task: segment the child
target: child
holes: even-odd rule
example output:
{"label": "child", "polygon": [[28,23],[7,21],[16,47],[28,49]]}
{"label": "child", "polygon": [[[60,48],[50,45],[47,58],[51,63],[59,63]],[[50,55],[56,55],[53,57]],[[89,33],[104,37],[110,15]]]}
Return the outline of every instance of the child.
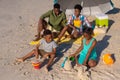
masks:
{"label": "child", "polygon": [[33,50],[29,53],[23,57],[17,59],[17,61],[23,62],[25,60],[33,55],[35,55],[36,59],[40,58],[39,57],[39,53],[41,56],[41,57],[46,58],[50,56],[50,58],[46,66],[46,68],[47,72],[50,65],[53,61],[55,57],[56,52],[56,48],[57,46],[55,42],[54,43],[52,36],[52,32],[50,30],[46,30],[42,33],[44,34],[44,38],[40,40],[40,44],[35,47],[37,48]]}
{"label": "child", "polygon": [[69,17],[67,25],[72,28],[73,28],[73,30],[71,36],[71,37],[76,38],[80,36],[82,32],[83,25],[87,25],[87,27],[91,27],[90,23],[89,22],[86,17],[80,14],[82,9],[82,6],[78,4],[76,6],[75,4],[74,10],[74,14]]}
{"label": "child", "polygon": [[[96,66],[97,53],[96,52],[96,43],[97,43],[96,39],[92,37],[93,33],[93,32],[92,28],[86,27],[84,27],[83,32],[83,34],[84,38],[83,38],[81,46],[77,49],[75,53],[69,56],[75,57],[76,61],[76,63],[78,66],[82,65],[86,65],[90,67],[92,67]],[[77,60],[77,56],[79,55],[79,57]]]}

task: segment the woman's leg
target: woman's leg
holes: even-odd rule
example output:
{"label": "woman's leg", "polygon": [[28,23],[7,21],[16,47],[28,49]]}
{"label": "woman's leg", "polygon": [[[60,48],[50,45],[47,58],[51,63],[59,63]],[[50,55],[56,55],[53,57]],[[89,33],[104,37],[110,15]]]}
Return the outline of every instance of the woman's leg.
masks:
{"label": "woman's leg", "polygon": [[96,61],[91,59],[91,60],[88,61],[88,66],[90,67],[94,67],[98,64],[97,63]]}

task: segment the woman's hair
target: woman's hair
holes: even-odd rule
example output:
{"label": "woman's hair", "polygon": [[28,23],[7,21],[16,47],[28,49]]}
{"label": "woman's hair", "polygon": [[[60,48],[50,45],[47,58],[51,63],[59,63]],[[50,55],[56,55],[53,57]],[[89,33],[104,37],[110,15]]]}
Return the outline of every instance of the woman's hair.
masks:
{"label": "woman's hair", "polygon": [[54,3],[54,8],[56,8],[60,9],[60,4],[56,3],[55,5]]}
{"label": "woman's hair", "polygon": [[52,32],[50,30],[46,29],[43,33],[44,36],[48,35],[52,35]]}
{"label": "woman's hair", "polygon": [[93,30],[93,29],[89,27],[83,26],[84,28],[83,29],[83,33],[86,33],[90,35],[94,35]]}
{"label": "woman's hair", "polygon": [[74,7],[74,9],[77,9],[81,11],[82,10],[82,6],[80,4],[76,4]]}

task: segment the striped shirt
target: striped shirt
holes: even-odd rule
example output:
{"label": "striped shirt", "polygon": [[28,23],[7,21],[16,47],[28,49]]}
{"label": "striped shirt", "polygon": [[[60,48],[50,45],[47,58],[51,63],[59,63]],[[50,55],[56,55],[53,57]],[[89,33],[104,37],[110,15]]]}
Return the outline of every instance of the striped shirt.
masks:
{"label": "striped shirt", "polygon": [[[75,22],[76,19],[76,16],[73,14],[73,15],[71,15],[68,20],[67,25],[71,24],[70,25],[72,25],[78,28],[83,27],[85,24],[87,27],[91,27],[91,24],[89,23],[88,19],[84,16],[83,15],[79,15],[79,23],[77,22],[77,25],[76,26],[74,22]],[[77,26],[78,24],[79,26]],[[80,25],[79,25],[80,24]]]}

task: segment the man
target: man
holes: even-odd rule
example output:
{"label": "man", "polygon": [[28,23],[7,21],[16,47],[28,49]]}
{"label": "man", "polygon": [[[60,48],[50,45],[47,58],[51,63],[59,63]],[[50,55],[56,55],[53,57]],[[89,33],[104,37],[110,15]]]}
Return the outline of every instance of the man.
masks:
{"label": "man", "polygon": [[[59,35],[57,35],[58,39],[57,41],[58,43],[63,35],[64,35],[65,31],[69,30],[68,29],[68,26],[66,26],[66,17],[65,13],[60,10],[60,6],[57,2],[56,4],[54,4],[53,10],[50,10],[41,16],[38,23],[38,34],[36,39],[34,40],[39,40],[42,35],[43,31],[48,28],[49,30],[50,28],[52,32],[56,32],[54,33]],[[48,23],[43,19],[48,18]],[[69,33],[71,32],[69,31],[68,31]]]}

